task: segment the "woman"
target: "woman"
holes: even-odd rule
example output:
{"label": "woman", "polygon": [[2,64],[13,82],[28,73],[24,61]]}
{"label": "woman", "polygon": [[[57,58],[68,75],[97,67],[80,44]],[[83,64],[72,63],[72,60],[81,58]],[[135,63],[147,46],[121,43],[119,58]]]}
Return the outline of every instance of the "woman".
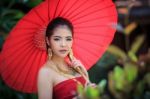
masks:
{"label": "woman", "polygon": [[[73,41],[73,27],[71,23],[66,19],[60,17],[56,17],[58,18],[53,19],[48,25],[46,32],[46,40],[47,48],[48,58],[45,64],[43,65],[38,74],[38,95],[39,99],[71,99],[75,97],[74,93],[75,94],[77,87],[78,84],[82,84],[84,86],[89,82],[88,79],[88,74],[86,70],[80,61],[74,58],[71,62],[66,62],[65,60],[68,55],[71,54],[71,49]],[[82,75],[77,71],[74,68],[78,67],[79,65]],[[87,79],[83,79],[86,77],[87,77]],[[85,75],[83,78],[83,74]]]}

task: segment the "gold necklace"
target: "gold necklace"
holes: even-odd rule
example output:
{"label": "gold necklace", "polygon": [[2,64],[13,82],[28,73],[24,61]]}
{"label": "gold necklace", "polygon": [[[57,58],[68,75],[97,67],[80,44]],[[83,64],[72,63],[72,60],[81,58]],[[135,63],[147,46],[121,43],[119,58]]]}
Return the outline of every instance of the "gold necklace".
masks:
{"label": "gold necklace", "polygon": [[76,71],[70,66],[71,67],[67,66],[68,70],[63,70],[62,67],[61,69],[59,65],[52,61],[51,61],[54,66],[55,64],[55,67],[59,70],[57,71],[61,72],[65,74],[68,74],[75,75],[75,73]]}
{"label": "gold necklace", "polygon": [[[50,62],[55,66],[57,67],[55,68],[52,67],[53,71],[54,70],[61,75],[62,75],[67,78],[70,79],[74,80],[77,84],[82,85],[80,81],[79,83],[79,81],[75,79],[76,77],[67,73],[62,71],[57,64],[52,61]],[[75,69],[71,69],[73,70]],[[57,68],[57,69],[56,70],[56,68]],[[76,71],[74,71],[74,72],[75,72]]]}

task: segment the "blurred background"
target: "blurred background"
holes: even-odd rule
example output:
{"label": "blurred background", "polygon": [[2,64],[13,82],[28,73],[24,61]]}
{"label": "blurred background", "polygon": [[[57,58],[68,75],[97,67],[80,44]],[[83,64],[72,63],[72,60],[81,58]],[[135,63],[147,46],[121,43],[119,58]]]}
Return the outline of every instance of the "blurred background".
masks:
{"label": "blurred background", "polygon": [[[117,30],[114,38],[110,46],[105,53],[101,59],[88,71],[90,76],[90,80],[100,86],[102,90],[101,90],[99,95],[99,99],[150,99],[150,37],[150,0],[113,0],[116,6],[118,13],[118,21]],[[0,50],[1,50],[3,43],[9,32],[16,23],[20,19],[31,9],[35,6],[39,4],[43,0],[1,0],[0,3]],[[37,99],[37,95],[33,94],[27,94],[15,91],[7,86],[5,84],[0,77],[0,99]],[[90,98],[93,99],[95,98]]]}

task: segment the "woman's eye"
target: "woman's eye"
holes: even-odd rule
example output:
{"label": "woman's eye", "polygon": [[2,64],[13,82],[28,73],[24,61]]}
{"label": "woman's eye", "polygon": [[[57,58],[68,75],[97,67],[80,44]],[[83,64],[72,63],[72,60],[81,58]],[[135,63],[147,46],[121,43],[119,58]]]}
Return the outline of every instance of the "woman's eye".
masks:
{"label": "woman's eye", "polygon": [[67,39],[67,41],[72,41],[72,39]]}
{"label": "woman's eye", "polygon": [[57,38],[53,39],[56,41],[59,41],[59,39]]}

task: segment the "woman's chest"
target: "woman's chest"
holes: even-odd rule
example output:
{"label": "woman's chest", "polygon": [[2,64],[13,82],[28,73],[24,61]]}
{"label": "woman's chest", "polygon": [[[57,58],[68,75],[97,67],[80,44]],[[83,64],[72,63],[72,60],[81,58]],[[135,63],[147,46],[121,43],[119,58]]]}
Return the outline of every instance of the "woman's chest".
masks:
{"label": "woman's chest", "polygon": [[[65,75],[61,74],[63,75],[59,74],[56,74],[54,78],[53,85],[54,86],[55,86],[60,83],[71,79],[74,78],[81,77],[81,75],[77,73],[74,75],[69,76],[71,75]],[[77,80],[72,79],[75,81]]]}

